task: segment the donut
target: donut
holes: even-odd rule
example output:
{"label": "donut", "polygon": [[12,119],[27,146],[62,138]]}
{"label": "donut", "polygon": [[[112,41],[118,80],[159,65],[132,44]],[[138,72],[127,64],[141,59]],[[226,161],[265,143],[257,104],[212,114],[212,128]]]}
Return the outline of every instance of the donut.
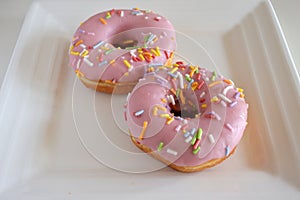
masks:
{"label": "donut", "polygon": [[241,139],[247,123],[247,115],[248,105],[245,101],[243,89],[236,87],[233,81],[225,78],[215,71],[211,71],[201,67],[187,64],[179,61],[169,66],[163,66],[159,67],[153,72],[146,73],[144,78],[139,81],[132,91],[127,97],[127,101],[125,105],[124,117],[128,126],[131,139],[135,145],[155,158],[163,162],[170,167],[181,172],[190,172],[199,171],[216,165],[226,159],[233,153]]}
{"label": "donut", "polygon": [[79,26],[74,35],[69,50],[69,64],[86,87],[94,89],[100,92],[113,93],[126,93],[132,90],[139,78],[143,78],[145,67],[150,65],[155,66],[170,63],[176,46],[175,33],[173,26],[166,18],[151,11],[135,8],[130,10],[113,9],[96,14],[88,19]]}

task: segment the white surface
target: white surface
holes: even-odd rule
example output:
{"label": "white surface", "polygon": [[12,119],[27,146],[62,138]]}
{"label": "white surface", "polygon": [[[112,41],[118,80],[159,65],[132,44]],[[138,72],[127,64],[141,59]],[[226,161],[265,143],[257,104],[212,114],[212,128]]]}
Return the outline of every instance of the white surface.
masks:
{"label": "white surface", "polygon": [[[132,199],[132,193],[136,194],[135,198],[196,196],[208,198],[258,199],[299,199],[299,160],[300,128],[296,121],[299,117],[299,82],[272,11],[265,5],[258,6],[258,1],[236,1],[233,7],[225,2],[217,4],[213,2],[199,6],[198,1],[191,1],[189,5],[178,2],[178,7],[168,8],[169,2],[138,2],[136,6],[149,8],[164,14],[172,21],[179,31],[186,33],[205,46],[214,59],[221,73],[228,76],[246,90],[246,97],[250,105],[248,126],[243,140],[234,156],[217,167],[199,173],[189,174],[182,174],[174,171],[169,168],[151,173],[138,175],[121,173],[102,166],[87,153],[79,141],[74,124],[72,112],[72,90],[75,78],[73,72],[67,67],[67,51],[70,37],[80,21],[98,10],[99,2],[82,6],[83,3],[69,2],[35,4],[29,12],[20,35],[9,70],[0,95],[0,137],[2,143],[0,147],[0,199],[94,199],[99,196]],[[177,14],[181,9],[198,11],[198,20],[185,20]],[[86,96],[92,97],[94,93],[79,84],[75,84],[78,100],[84,100]],[[96,98],[106,104],[110,103],[109,95],[97,94]],[[101,4],[101,10],[116,7],[115,2]],[[121,1],[117,7],[132,7],[132,3]],[[85,105],[78,108],[90,118]],[[127,148],[134,150],[129,141],[123,141]],[[93,127],[89,127],[89,132],[98,131]],[[185,16],[188,19],[192,12],[187,12]]]}

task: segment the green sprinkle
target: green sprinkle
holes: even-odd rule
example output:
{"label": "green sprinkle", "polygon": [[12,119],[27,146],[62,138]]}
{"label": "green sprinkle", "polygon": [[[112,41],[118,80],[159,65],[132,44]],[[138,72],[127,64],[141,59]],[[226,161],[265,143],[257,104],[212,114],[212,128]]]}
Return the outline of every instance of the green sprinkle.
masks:
{"label": "green sprinkle", "polygon": [[177,89],[176,94],[177,98],[178,97],[180,93],[180,89]]}
{"label": "green sprinkle", "polygon": [[199,128],[196,136],[197,139],[200,140],[202,136],[203,130],[202,132],[202,128]]}
{"label": "green sprinkle", "polygon": [[190,82],[191,80],[191,79],[187,73],[186,76],[185,76],[187,81]]}
{"label": "green sprinkle", "polygon": [[113,50],[114,52],[114,49],[110,49],[104,52],[106,53],[103,54],[107,55],[111,53]]}
{"label": "green sprinkle", "polygon": [[106,18],[106,19],[110,19],[111,17],[111,15],[107,15]]}
{"label": "green sprinkle", "polygon": [[157,150],[157,151],[161,151],[163,147],[164,143],[162,142],[160,142],[158,147]]}
{"label": "green sprinkle", "polygon": [[200,151],[201,147],[199,146],[194,150],[193,151],[194,156],[196,154]]}
{"label": "green sprinkle", "polygon": [[191,145],[194,145],[197,139],[196,135],[195,134],[191,142]]}
{"label": "green sprinkle", "polygon": [[216,80],[216,75],[217,75],[216,71],[213,71],[213,76],[212,74],[211,80],[214,81]]}

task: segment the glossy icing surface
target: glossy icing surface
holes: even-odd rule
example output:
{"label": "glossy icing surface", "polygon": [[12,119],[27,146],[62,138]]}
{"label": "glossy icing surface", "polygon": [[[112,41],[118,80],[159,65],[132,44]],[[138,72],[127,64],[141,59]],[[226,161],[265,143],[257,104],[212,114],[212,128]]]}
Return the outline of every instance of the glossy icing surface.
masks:
{"label": "glossy icing surface", "polygon": [[179,62],[170,67],[159,67],[153,72],[145,74],[128,97],[125,113],[130,132],[136,139],[140,143],[152,149],[152,151],[178,166],[195,166],[200,165],[213,159],[222,158],[228,155],[231,151],[240,141],[247,123],[247,113],[248,105],[245,101],[242,89],[235,87],[233,82],[214,72],[208,71],[202,68],[195,66],[189,66]]}
{"label": "glossy icing surface", "polygon": [[91,17],[80,25],[73,36],[73,40],[70,47],[70,64],[79,76],[83,76],[90,80],[97,81],[101,80],[115,82],[137,82],[138,79],[143,77],[145,71],[145,67],[150,64],[155,65],[164,65],[172,55],[176,47],[175,32],[171,23],[165,18],[150,11],[136,9],[128,10],[114,10],[102,12]]}

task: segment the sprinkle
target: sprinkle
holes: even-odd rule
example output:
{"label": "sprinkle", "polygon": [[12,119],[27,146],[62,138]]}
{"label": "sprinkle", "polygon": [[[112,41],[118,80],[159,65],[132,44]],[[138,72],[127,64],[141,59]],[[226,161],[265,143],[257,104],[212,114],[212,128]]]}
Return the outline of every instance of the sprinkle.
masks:
{"label": "sprinkle", "polygon": [[215,81],[216,77],[217,73],[216,75],[216,71],[213,71],[211,79],[213,81]]}
{"label": "sprinkle", "polygon": [[207,108],[207,104],[202,104],[201,107],[203,108]]}
{"label": "sprinkle", "polygon": [[76,46],[74,47],[78,46],[83,43],[83,40],[78,40],[80,41],[76,42],[74,46]]}
{"label": "sprinkle", "polygon": [[189,83],[187,88],[189,89],[194,81],[192,78],[191,81]]}
{"label": "sprinkle", "polygon": [[200,95],[199,97],[202,98],[204,97],[206,93],[203,91]]}
{"label": "sprinkle", "polygon": [[176,132],[179,132],[182,126],[180,125],[178,125],[175,129]]}
{"label": "sprinkle", "polygon": [[149,50],[156,56],[159,56],[157,52],[153,49]]}
{"label": "sprinkle", "polygon": [[167,103],[167,100],[165,98],[161,98],[161,100],[163,103]]}
{"label": "sprinkle", "polygon": [[197,149],[200,143],[200,140],[197,140],[194,145],[193,148],[196,149]]}
{"label": "sprinkle", "polygon": [[229,107],[235,107],[233,106],[237,105],[237,101],[233,101],[233,102],[229,104]]}
{"label": "sprinkle", "polygon": [[94,65],[91,61],[86,58],[84,58],[83,61],[91,67]]}
{"label": "sprinkle", "polygon": [[155,34],[151,34],[147,39],[146,44],[151,44],[149,43],[153,41],[153,39],[157,36]]}
{"label": "sprinkle", "polygon": [[226,97],[227,92],[231,89],[233,89],[233,85],[228,85],[230,86],[225,87],[223,91],[223,95],[225,95]]}
{"label": "sprinkle", "polygon": [[199,146],[198,145],[197,149],[193,150],[193,154],[195,155],[200,151],[201,147]]}
{"label": "sprinkle", "polygon": [[232,133],[233,130],[233,126],[232,128],[231,124],[227,123],[226,122],[225,127],[231,131]]}
{"label": "sprinkle", "polygon": [[179,81],[180,89],[184,89],[183,77],[181,73],[177,72],[178,78],[179,76]]}
{"label": "sprinkle", "polygon": [[159,105],[156,105],[157,108],[161,110],[166,112],[168,110],[166,108]]}
{"label": "sprinkle", "polygon": [[167,151],[167,153],[171,154],[175,156],[179,153],[173,150],[168,148]]}
{"label": "sprinkle", "polygon": [[180,98],[180,99],[183,105],[185,104],[185,96],[184,98],[183,93],[181,89],[180,92],[180,96],[179,94]]}
{"label": "sprinkle", "polygon": [[162,18],[158,16],[153,19],[156,21],[160,21],[161,19]]}
{"label": "sprinkle", "polygon": [[241,88],[237,88],[237,90],[241,93],[243,93],[244,90]]}
{"label": "sprinkle", "polygon": [[70,52],[71,55],[76,55],[77,56],[81,53],[77,52],[71,51]]}
{"label": "sprinkle", "polygon": [[201,73],[198,73],[197,76],[197,80],[200,80],[201,78]]}
{"label": "sprinkle", "polygon": [[139,137],[140,140],[142,140],[144,136],[146,129],[148,125],[148,122],[146,121],[143,122],[143,127]]}
{"label": "sprinkle", "polygon": [[210,143],[214,144],[215,142],[215,140],[212,134],[209,134],[209,137],[208,135]]}
{"label": "sprinkle", "polygon": [[191,142],[191,145],[194,145],[197,139],[195,134]]}
{"label": "sprinkle", "polygon": [[178,78],[177,77],[178,74],[174,74],[170,72],[168,72],[168,76],[169,75],[174,78]]}
{"label": "sprinkle", "polygon": [[131,65],[127,60],[123,60],[124,64],[129,68],[131,67]]}
{"label": "sprinkle", "polygon": [[218,81],[216,81],[209,84],[208,87],[212,87],[218,84],[222,83],[222,81],[220,80]]}
{"label": "sprinkle", "polygon": [[223,82],[228,83],[226,84],[234,85],[232,81],[228,79],[224,79]]}
{"label": "sprinkle", "polygon": [[143,62],[145,59],[145,57],[141,54],[139,54],[139,56]]}
{"label": "sprinkle", "polygon": [[115,50],[116,49],[111,48],[113,49],[110,49],[104,52],[106,53],[103,54],[107,55],[111,53],[111,52]]}
{"label": "sprinkle", "polygon": [[228,156],[230,152],[229,146],[226,146],[225,149],[225,156]]}
{"label": "sprinkle", "polygon": [[214,96],[211,100],[211,102],[218,102],[219,100],[220,99],[216,96]]}
{"label": "sprinkle", "polygon": [[114,59],[110,61],[109,64],[113,64],[115,61],[115,59]]}
{"label": "sprinkle", "polygon": [[162,142],[160,142],[158,146],[157,151],[161,151],[163,147],[164,143]]}
{"label": "sprinkle", "polygon": [[163,63],[152,63],[147,66],[151,67],[154,67],[163,66]]}
{"label": "sprinkle", "polygon": [[180,91],[180,89],[177,89],[176,91],[176,95],[178,98]]}
{"label": "sprinkle", "polygon": [[170,118],[169,114],[160,114],[160,117],[166,118]]}
{"label": "sprinkle", "polygon": [[174,120],[174,117],[172,117],[168,119],[166,123],[167,125],[171,124]]}
{"label": "sprinkle", "polygon": [[171,95],[169,96],[171,101],[172,105],[175,105],[175,101],[173,95]]}
{"label": "sprinkle", "polygon": [[187,124],[188,122],[185,118],[183,121],[184,124]]}
{"label": "sprinkle", "polygon": [[232,101],[228,98],[222,94],[221,93],[217,95],[223,100],[228,103],[232,103]]}
{"label": "sprinkle", "polygon": [[173,68],[170,72],[171,73],[173,73],[177,71],[178,69],[178,67]]}
{"label": "sprinkle", "polygon": [[144,112],[144,110],[140,110],[136,112],[133,114],[137,117],[143,114]]}
{"label": "sprinkle", "polygon": [[185,77],[188,82],[190,82],[192,80],[189,75],[190,74],[185,74]]}
{"label": "sprinkle", "polygon": [[97,65],[100,67],[108,63],[107,62],[106,60],[101,62]]}
{"label": "sprinkle", "polygon": [[193,138],[191,137],[193,136],[190,136],[186,138],[185,141],[186,143],[190,143]]}
{"label": "sprinkle", "polygon": [[99,19],[102,24],[106,25],[107,23],[105,19],[101,18]]}
{"label": "sprinkle", "polygon": [[196,138],[199,140],[201,140],[202,135],[203,131],[202,128],[199,128],[197,133]]}
{"label": "sprinkle", "polygon": [[164,50],[164,52],[166,59],[170,59],[169,58],[168,54],[166,50]]}
{"label": "sprinkle", "polygon": [[92,49],[95,49],[102,45],[104,42],[105,41],[100,41],[92,47],[94,48]]}
{"label": "sprinkle", "polygon": [[158,109],[159,108],[155,107],[153,109],[153,115],[156,116],[157,116],[157,113]]}
{"label": "sprinkle", "polygon": [[192,87],[192,89],[193,91],[197,89],[199,84],[198,82],[193,82]]}
{"label": "sprinkle", "polygon": [[120,11],[120,17],[123,17],[124,15],[124,11]]}
{"label": "sprinkle", "polygon": [[237,99],[240,95],[241,93],[240,92],[236,92],[234,95],[234,98]]}
{"label": "sprinkle", "polygon": [[184,136],[186,139],[189,135],[190,137],[190,132],[186,132],[184,135]]}
{"label": "sprinkle", "polygon": [[160,49],[157,45],[156,49],[155,49],[158,55],[158,56],[162,56],[161,55]]}

